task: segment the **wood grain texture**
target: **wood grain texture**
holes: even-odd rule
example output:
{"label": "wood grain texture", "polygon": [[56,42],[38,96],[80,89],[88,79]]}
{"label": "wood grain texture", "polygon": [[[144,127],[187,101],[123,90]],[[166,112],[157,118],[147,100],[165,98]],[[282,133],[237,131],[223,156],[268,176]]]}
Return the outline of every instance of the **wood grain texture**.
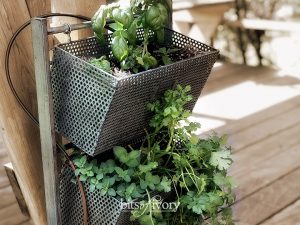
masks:
{"label": "wood grain texture", "polygon": [[4,165],[7,176],[9,179],[11,188],[12,188],[14,194],[20,209],[23,215],[29,218],[30,217],[27,205],[24,198],[23,194],[21,190],[17,179],[13,168],[11,163],[9,163]]}
{"label": "wood grain texture", "polygon": [[9,181],[6,175],[6,173],[3,167],[1,165],[0,170],[0,188],[3,188],[8,186],[9,185]]}
{"label": "wood grain texture", "polygon": [[22,222],[21,224],[17,224],[20,225],[34,225],[32,221],[29,220],[29,221]]}
{"label": "wood grain texture", "polygon": [[289,206],[272,217],[261,224],[263,225],[273,225],[277,224],[284,225],[300,225],[300,199],[294,203]]}
{"label": "wood grain texture", "polygon": [[274,79],[276,77],[277,71],[271,68],[265,67],[252,67],[248,66],[231,64],[230,63],[218,68],[214,68],[211,76],[209,79],[212,79],[212,82],[204,88],[202,96],[221,90],[227,87],[231,87],[242,82],[247,81],[252,81],[256,83],[267,83],[270,79]]}
{"label": "wood grain texture", "polygon": [[273,118],[267,119],[256,126],[250,127],[237,133],[230,136],[231,141],[234,151],[237,151],[245,149],[248,146],[278,133],[293,126],[298,123],[300,123],[300,117],[297,115],[300,115],[300,108],[296,108],[286,113]]}
{"label": "wood grain texture", "polygon": [[222,133],[226,133],[235,134],[242,131],[259,124],[266,120],[268,120],[272,118],[275,118],[280,115],[284,113],[286,113],[300,107],[300,97],[298,96],[293,98],[288,101],[285,101],[279,104],[277,104],[264,110],[263,112],[258,112],[237,121],[233,121],[229,124],[223,127],[217,128],[216,131]]}
{"label": "wood grain texture", "polygon": [[[3,165],[6,163],[10,162],[9,161],[5,148],[3,147],[1,147],[0,150],[0,189],[3,188],[7,187],[9,185],[9,181],[6,175],[6,173]],[[1,145],[3,146],[4,144],[3,142],[1,143],[2,137],[1,138],[2,132],[2,130],[0,130],[0,141]]]}
{"label": "wood grain texture", "polygon": [[51,0],[26,0],[27,5],[31,18],[51,12]]}
{"label": "wood grain texture", "polygon": [[12,186],[8,186],[0,188],[0,209],[4,208],[17,202],[16,201],[12,188],[10,187]]}
{"label": "wood grain texture", "polygon": [[33,42],[34,50],[36,85],[38,100],[38,107],[40,126],[40,134],[43,164],[45,193],[47,214],[48,225],[61,225],[60,216],[59,185],[59,180],[57,170],[57,154],[55,134],[54,124],[53,103],[51,86],[50,75],[50,64],[47,29],[47,19],[33,19],[32,22]]}
{"label": "wood grain texture", "polygon": [[16,225],[21,224],[24,222],[28,221],[28,218],[22,215],[22,214],[17,203],[15,203],[13,204],[8,206],[0,209],[0,224],[3,225]]}
{"label": "wood grain texture", "polygon": [[[100,5],[105,4],[106,0],[88,0],[90,1],[82,0],[63,0],[65,1],[57,0],[52,0],[51,3],[51,8],[52,12],[67,13],[86,16],[91,18],[96,12],[100,6]],[[66,23],[78,23],[81,21],[80,20],[73,18],[62,17],[58,18],[53,18],[52,26],[57,26],[62,25]],[[91,29],[84,29],[86,30],[77,31],[73,31],[71,35],[73,41],[74,40],[80,39],[94,35]],[[59,34],[54,36],[57,38],[57,42],[58,42],[62,43],[67,41],[68,39],[66,35],[64,34]]]}
{"label": "wood grain texture", "polygon": [[[253,225],[262,222],[270,216],[276,213],[284,208],[296,200],[300,197],[300,183],[298,182],[300,179],[300,169],[298,169],[268,186],[252,195],[246,199],[234,205],[233,207],[235,218],[238,222],[235,224],[240,225]],[[249,181],[253,178],[249,177]]]}
{"label": "wood grain texture", "polygon": [[[0,16],[1,20],[0,33],[0,38],[1,42],[0,49],[0,60],[1,64],[0,69],[0,97],[1,101],[0,108],[0,120],[3,127],[3,136],[5,140],[5,144],[14,167],[25,199],[28,205],[32,219],[39,225],[45,225],[45,217],[44,198],[42,168],[38,129],[28,118],[18,105],[9,89],[5,78],[4,65],[5,49],[13,33],[26,21],[30,19],[30,17],[25,0],[15,1],[4,0],[0,2]],[[31,103],[30,108],[34,110],[36,106],[34,94],[34,75],[32,72],[32,56],[30,28],[27,33],[18,38],[17,43],[14,47],[10,65],[14,70],[14,79],[18,88],[18,92],[27,103]],[[1,175],[4,175],[4,171],[0,170]],[[1,179],[7,176],[1,176]]]}
{"label": "wood grain texture", "polygon": [[[0,32],[1,47],[0,45],[0,59],[1,63],[0,70],[0,97],[1,101],[0,108],[0,120],[3,125],[3,133],[8,151],[13,164],[33,220],[38,225],[46,225],[45,207],[43,183],[41,156],[38,130],[19,107],[13,97],[9,89],[5,79],[4,68],[4,55],[6,46],[13,33],[19,26],[32,17],[50,11],[49,2],[47,1],[28,0],[12,1],[4,0],[0,2],[1,21]],[[33,71],[32,57],[31,38],[30,29],[27,29],[18,39],[16,44],[13,48],[10,65],[11,70],[13,74],[12,79],[21,98],[35,115],[37,114],[37,109],[35,87],[35,81]],[[4,169],[0,167],[0,186],[8,186],[8,180],[5,175]],[[93,6],[95,10],[99,7],[90,2],[88,10],[92,11]],[[71,1],[64,7],[69,10],[75,3]],[[81,1],[80,9],[87,1]],[[69,13],[79,13],[71,9]],[[84,9],[82,9],[82,14],[85,14]],[[55,0],[52,5],[55,7]],[[60,12],[64,10],[60,9]]]}
{"label": "wood grain texture", "polygon": [[[300,130],[300,124],[298,126],[288,131],[258,143],[240,152],[234,154],[233,158],[236,163],[234,163],[231,169],[230,174],[235,177],[238,183],[238,187],[236,191],[237,198],[238,200],[244,198],[248,195],[266,186],[293,170],[299,166],[298,162],[300,161],[300,142],[297,136]],[[278,140],[285,140],[280,138],[287,138],[286,142],[283,146]]]}

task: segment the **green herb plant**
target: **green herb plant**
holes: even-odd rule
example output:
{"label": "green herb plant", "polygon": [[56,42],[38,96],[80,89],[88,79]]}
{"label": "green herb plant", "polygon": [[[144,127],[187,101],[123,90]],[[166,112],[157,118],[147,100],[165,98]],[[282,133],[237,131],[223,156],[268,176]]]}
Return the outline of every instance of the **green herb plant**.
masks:
{"label": "green herb plant", "polygon": [[[122,70],[136,73],[142,70],[146,70],[157,67],[161,63],[164,65],[172,63],[169,55],[172,51],[165,48],[159,48],[151,52],[149,49],[149,43],[164,43],[164,28],[168,21],[168,7],[171,3],[169,1],[161,0],[131,0],[131,4],[129,8],[122,8],[116,3],[101,6],[92,19],[92,26],[95,34],[100,44],[107,44],[105,37],[106,31],[105,27],[108,26],[115,31],[112,34],[111,48],[113,57],[108,61],[116,62],[121,69]],[[107,68],[112,67],[111,62],[108,66],[107,59],[101,58],[96,61],[92,60],[91,63],[106,71],[112,71]],[[144,32],[144,37],[142,41],[137,38],[137,33],[139,28],[142,28]],[[154,51],[156,51],[156,58],[154,55]],[[108,19],[111,23],[107,24]]]}
{"label": "green herb plant", "polygon": [[[161,99],[147,105],[153,116],[149,123],[150,129],[146,130],[146,137],[141,146],[134,148],[114,147],[114,158],[98,164],[96,160],[89,160],[86,155],[76,155],[74,161],[77,168],[75,174],[80,177],[81,181],[88,182],[91,191],[98,190],[102,196],[109,196],[129,202],[139,198],[143,207],[132,211],[131,219],[142,225],[201,225],[205,219],[210,217],[213,224],[233,224],[230,208],[226,207],[234,202],[232,191],[234,184],[233,178],[227,175],[227,171],[232,163],[231,150],[226,144],[227,138],[223,136],[212,135],[207,138],[199,138],[195,133],[201,126],[197,123],[189,121],[190,111],[184,108],[193,99],[189,93],[191,89],[190,86],[183,87],[179,85],[175,89],[166,91]],[[173,201],[177,205],[176,209],[165,211],[158,207],[157,200],[150,193],[172,193]]]}

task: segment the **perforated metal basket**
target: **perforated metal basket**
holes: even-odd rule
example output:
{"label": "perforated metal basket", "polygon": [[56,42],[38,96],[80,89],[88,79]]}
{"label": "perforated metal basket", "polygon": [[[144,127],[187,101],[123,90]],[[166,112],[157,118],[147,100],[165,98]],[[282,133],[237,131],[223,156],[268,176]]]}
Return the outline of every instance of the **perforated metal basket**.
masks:
{"label": "perforated metal basket", "polygon": [[[111,36],[107,36],[107,46],[101,48],[95,38],[91,38],[60,45],[55,48],[51,72],[51,77],[54,103],[55,123],[57,131],[66,137],[77,146],[90,155],[94,156],[117,145],[121,145],[144,135],[144,129],[147,125],[151,115],[146,108],[146,104],[160,97],[165,90],[172,88],[177,84],[186,85],[191,84],[194,100],[186,107],[192,110],[196,101],[199,96],[204,85],[219,54],[218,51],[206,45],[171,30],[165,29],[166,44],[175,48],[188,48],[198,52],[197,56],[154,69],[139,73],[129,77],[119,78],[105,72],[84,61],[81,57],[91,57],[111,54]],[[141,30],[138,34],[139,39],[143,39],[143,33]]]}
{"label": "perforated metal basket", "polygon": [[[88,183],[83,183],[85,192],[88,209],[88,225],[138,225],[139,223],[130,221],[131,212],[126,207],[128,204],[121,202],[114,198],[110,197],[100,197],[100,191],[90,192]],[[79,190],[78,185],[73,183],[72,180],[74,178],[74,174],[69,167],[64,167],[61,174],[60,179],[60,191],[61,211],[62,225],[82,225],[83,221],[83,212],[80,193]],[[164,199],[169,198],[172,193],[159,195]]]}

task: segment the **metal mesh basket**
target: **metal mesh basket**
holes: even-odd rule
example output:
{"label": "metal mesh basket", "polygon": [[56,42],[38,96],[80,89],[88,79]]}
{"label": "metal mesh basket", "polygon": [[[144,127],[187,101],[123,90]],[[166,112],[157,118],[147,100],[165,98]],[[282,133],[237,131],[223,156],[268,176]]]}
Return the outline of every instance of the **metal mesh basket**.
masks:
{"label": "metal mesh basket", "polygon": [[[111,54],[111,35],[106,36],[108,45],[100,47],[95,38],[91,38],[60,45],[55,48],[51,71],[51,79],[54,103],[55,124],[57,131],[66,137],[77,146],[90,155],[94,156],[117,145],[121,145],[137,138],[144,136],[144,129],[147,125],[151,115],[146,108],[146,104],[158,98],[166,90],[172,88],[177,84],[186,85],[191,85],[194,99],[186,108],[192,110],[219,54],[217,50],[174,31],[165,29],[166,44],[175,48],[189,48],[198,52],[197,56],[154,69],[139,73],[128,77],[118,78],[97,68],[83,60],[82,57],[91,57]],[[143,39],[143,32],[139,31],[138,35],[139,39]]]}
{"label": "metal mesh basket", "polygon": [[[114,198],[110,197],[101,197],[99,191],[97,190],[94,192],[90,192],[88,183],[83,183],[85,192],[88,209],[88,225],[138,225],[139,223],[130,221],[131,211],[126,208],[127,203],[123,203]],[[83,217],[83,212],[80,193],[79,190],[78,185],[73,183],[72,180],[74,178],[74,174],[72,170],[68,167],[64,167],[61,174],[60,179],[60,193],[61,211],[62,225],[82,225]],[[168,198],[170,194],[159,195],[164,199]]]}

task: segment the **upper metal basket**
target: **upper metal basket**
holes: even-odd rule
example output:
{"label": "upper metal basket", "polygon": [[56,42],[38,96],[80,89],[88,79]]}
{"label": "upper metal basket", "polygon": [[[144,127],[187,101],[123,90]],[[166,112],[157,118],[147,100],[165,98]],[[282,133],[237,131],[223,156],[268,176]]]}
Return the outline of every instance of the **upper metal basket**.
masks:
{"label": "upper metal basket", "polygon": [[[125,144],[132,140],[143,136],[151,115],[146,108],[146,104],[157,99],[168,89],[173,88],[175,84],[191,85],[194,99],[186,108],[192,110],[205,84],[213,66],[219,54],[217,50],[174,31],[166,29],[165,34],[166,45],[176,48],[187,48],[195,50],[197,54],[191,58],[183,60],[123,78],[118,78],[84,61],[82,57],[98,57],[111,54],[111,35],[106,36],[107,46],[100,46],[95,37],[60,45],[55,47],[51,70],[51,79],[54,103],[55,125],[57,130],[77,146],[90,155],[94,156],[117,145]],[[143,39],[143,31],[139,30],[138,39]]]}

